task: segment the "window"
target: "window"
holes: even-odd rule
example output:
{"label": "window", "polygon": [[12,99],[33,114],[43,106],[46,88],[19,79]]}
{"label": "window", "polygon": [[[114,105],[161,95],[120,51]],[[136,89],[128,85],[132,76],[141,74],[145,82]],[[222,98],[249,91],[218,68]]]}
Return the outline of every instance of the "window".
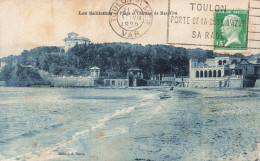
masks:
{"label": "window", "polygon": [[115,81],[113,79],[112,84],[112,86],[115,86]]}
{"label": "window", "polygon": [[207,71],[204,71],[204,77],[207,77]]}
{"label": "window", "polygon": [[196,78],[200,77],[199,76],[199,71],[196,71]]}
{"label": "window", "polygon": [[232,60],[231,64],[237,64],[238,63],[236,59]]}
{"label": "window", "polygon": [[221,70],[218,70],[218,77],[221,77]]}
{"label": "window", "polygon": [[235,70],[235,75],[239,75],[239,71],[237,70]]}
{"label": "window", "polygon": [[108,86],[110,85],[110,81],[108,80],[107,79],[105,85]]}
{"label": "window", "polygon": [[200,71],[200,77],[203,77],[203,71]]}
{"label": "window", "polygon": [[222,65],[222,60],[219,60],[218,63],[218,65]]}
{"label": "window", "polygon": [[213,77],[216,77],[216,70],[214,70],[213,73]]}
{"label": "window", "polygon": [[210,69],[209,73],[209,77],[212,77],[212,71]]}

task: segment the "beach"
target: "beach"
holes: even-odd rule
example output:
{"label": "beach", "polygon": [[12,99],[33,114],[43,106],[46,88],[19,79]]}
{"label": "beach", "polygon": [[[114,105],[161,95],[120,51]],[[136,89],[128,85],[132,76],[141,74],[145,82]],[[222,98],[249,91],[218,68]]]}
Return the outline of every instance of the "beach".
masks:
{"label": "beach", "polygon": [[251,89],[230,89],[208,88],[204,89],[196,88],[175,88],[171,91],[169,87],[147,88],[112,89],[56,88],[17,88],[1,87],[1,122],[1,130],[0,153],[1,160],[48,160],[52,161],[61,160],[105,160],[109,161],[136,160],[206,160],[258,160],[259,128],[259,90]]}

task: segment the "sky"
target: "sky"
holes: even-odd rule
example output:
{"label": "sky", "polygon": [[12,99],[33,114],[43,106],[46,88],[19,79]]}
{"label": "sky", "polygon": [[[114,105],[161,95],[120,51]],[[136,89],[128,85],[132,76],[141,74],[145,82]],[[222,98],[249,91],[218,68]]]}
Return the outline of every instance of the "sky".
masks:
{"label": "sky", "polygon": [[[94,16],[88,15],[79,15],[79,11],[85,12],[94,11],[109,11],[115,0],[35,0],[0,0],[0,58],[10,55],[19,55],[24,49],[28,50],[40,46],[64,46],[64,42],[63,40],[69,32],[74,32],[82,36],[89,38],[93,43],[114,42],[126,42],[134,44],[140,44],[144,45],[149,44],[167,44],[167,15],[161,15],[153,16],[153,21],[147,33],[139,38],[133,39],[126,39],[119,36],[114,32],[109,23],[109,16],[105,15]],[[168,0],[147,0],[153,11],[168,11]],[[247,55],[260,53],[259,49],[243,52]],[[198,46],[184,46],[188,48],[198,48]]]}

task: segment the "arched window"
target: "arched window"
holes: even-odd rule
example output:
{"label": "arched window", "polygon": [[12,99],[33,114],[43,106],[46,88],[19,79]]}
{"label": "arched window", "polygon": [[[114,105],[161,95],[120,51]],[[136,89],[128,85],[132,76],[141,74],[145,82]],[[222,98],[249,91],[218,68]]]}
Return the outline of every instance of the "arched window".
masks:
{"label": "arched window", "polygon": [[232,60],[231,64],[237,64],[238,63],[236,59]]}
{"label": "arched window", "polygon": [[209,73],[209,77],[212,77],[212,71],[210,69]]}
{"label": "arched window", "polygon": [[240,72],[237,70],[235,70],[235,75],[240,75],[238,73]]}
{"label": "arched window", "polygon": [[218,77],[221,77],[221,70],[218,70]]}
{"label": "arched window", "polygon": [[223,60],[223,65],[225,65],[226,64],[226,60]]}
{"label": "arched window", "polygon": [[203,77],[203,71],[200,71],[200,77]]}
{"label": "arched window", "polygon": [[219,60],[218,63],[218,65],[222,65],[222,60]]}
{"label": "arched window", "polygon": [[213,77],[216,77],[216,70],[214,70],[213,73]]}
{"label": "arched window", "polygon": [[208,76],[207,71],[204,71],[204,77],[207,77]]}
{"label": "arched window", "polygon": [[196,78],[200,77],[199,76],[199,71],[196,71]]}

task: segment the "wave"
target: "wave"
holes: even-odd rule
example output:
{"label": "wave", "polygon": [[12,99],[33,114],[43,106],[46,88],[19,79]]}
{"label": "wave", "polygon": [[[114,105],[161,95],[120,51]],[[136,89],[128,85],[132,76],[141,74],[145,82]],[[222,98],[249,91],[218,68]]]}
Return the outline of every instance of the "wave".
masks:
{"label": "wave", "polygon": [[21,135],[23,137],[31,137],[36,135],[41,132],[37,130],[33,130],[31,131],[30,131]]}
{"label": "wave", "polygon": [[103,119],[99,120],[98,119],[98,124],[95,125],[91,127],[91,131],[94,131],[98,128],[100,128],[104,126],[105,122],[109,121],[110,119],[120,115],[128,113],[135,109],[135,108],[139,106],[131,106],[131,107],[124,109],[120,110],[116,110],[114,114],[105,116]]}
{"label": "wave", "polygon": [[48,127],[45,127],[43,131],[42,129],[41,131],[39,130],[32,130],[28,132],[22,134],[18,136],[16,136],[2,140],[1,139],[0,144],[4,144],[8,142],[13,141],[17,139],[23,138],[27,138],[32,137],[36,135],[44,132],[44,130],[48,130],[53,130],[58,128],[64,125],[63,123],[58,123],[60,124],[55,124]]}
{"label": "wave", "polygon": [[60,124],[55,124],[49,127],[44,128],[46,129],[55,129],[60,127],[64,125],[63,123],[58,123]]}
{"label": "wave", "polygon": [[103,118],[97,121],[98,123],[94,125],[89,129],[84,130],[79,132],[77,132],[71,137],[74,139],[76,139],[90,132],[94,132],[97,129],[104,127],[105,123],[113,118],[114,118],[120,115],[128,113],[135,109],[136,107],[140,107],[146,105],[144,104],[140,104],[142,105],[131,106],[127,108],[119,110],[116,110],[113,114],[107,115]]}
{"label": "wave", "polygon": [[[152,101],[148,101],[154,99],[159,95],[157,94],[148,94],[150,95],[146,95],[140,100],[141,104],[136,105],[128,107],[125,108],[120,110],[116,110],[111,114],[106,115],[101,119],[97,121],[97,124],[93,125],[90,129],[82,130],[84,131],[79,131],[74,133],[69,141],[64,141],[41,149],[41,150],[20,155],[16,156],[12,158],[6,159],[6,161],[13,160],[17,158],[22,158],[26,157],[28,161],[29,160],[36,160],[32,158],[38,157],[43,155],[40,154],[44,154],[46,156],[50,157],[52,153],[58,149],[58,148],[63,147],[87,135],[88,133],[96,131],[96,130],[105,126],[106,122],[121,115],[129,113],[138,107],[142,107],[148,104],[152,104]],[[110,137],[123,134],[129,131],[127,127],[117,127],[113,132],[109,131],[103,138]],[[57,128],[61,126],[63,126],[62,122],[61,124],[56,124],[44,129],[48,130]],[[29,136],[33,134],[34,133],[27,133],[29,134],[25,134],[25,136]],[[156,107],[155,111],[159,110],[162,107]],[[48,158],[42,158],[39,160],[49,160]],[[56,157],[58,157],[57,154]]]}
{"label": "wave", "polygon": [[[124,114],[129,113],[137,107],[141,107],[149,103],[142,103],[141,105],[130,106],[130,107],[119,110],[116,110],[113,114],[107,115],[103,118],[97,121],[98,123],[95,125],[94,125],[89,129],[84,130],[79,132],[77,132],[72,136],[73,140],[85,135],[90,132],[92,131],[93,132],[97,129],[104,127],[105,123],[110,120],[120,115]],[[148,100],[153,99],[159,94],[151,94],[143,96],[143,99],[140,99],[144,102],[146,101],[144,100]],[[122,132],[123,133],[125,133],[124,129]]]}

